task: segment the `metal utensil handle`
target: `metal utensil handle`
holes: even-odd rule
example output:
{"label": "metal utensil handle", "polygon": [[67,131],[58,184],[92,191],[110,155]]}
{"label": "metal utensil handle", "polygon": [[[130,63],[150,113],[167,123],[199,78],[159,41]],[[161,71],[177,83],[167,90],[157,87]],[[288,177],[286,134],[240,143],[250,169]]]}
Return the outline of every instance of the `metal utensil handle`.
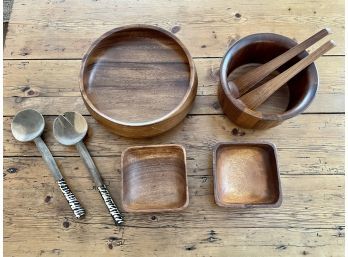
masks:
{"label": "metal utensil handle", "polygon": [[75,196],[71,191],[64,179],[52,155],[47,146],[44,142],[41,137],[36,137],[34,141],[44,160],[49,168],[55,180],[58,184],[69,204],[74,213],[75,217],[79,218],[83,216],[85,214],[85,210],[83,209]]}
{"label": "metal utensil handle", "polygon": [[119,210],[111,197],[111,196],[105,185],[101,185],[103,186],[99,186],[98,189],[108,209],[116,224],[117,225],[121,225],[124,221],[122,216]]}
{"label": "metal utensil handle", "polygon": [[85,215],[85,211],[73,193],[72,193],[65,180],[63,178],[58,181],[57,182],[62,192],[70,206],[73,211],[76,218],[80,218]]}
{"label": "metal utensil handle", "polygon": [[56,182],[64,178],[63,177],[52,155],[50,151],[45,143],[42,139],[41,137],[38,137],[34,139],[34,141],[43,158],[50,170]]}
{"label": "metal utensil handle", "polygon": [[88,150],[85,145],[81,140],[80,142],[76,143],[76,147],[79,153],[92,177],[97,187],[101,187],[104,184],[99,171],[90,155]]}

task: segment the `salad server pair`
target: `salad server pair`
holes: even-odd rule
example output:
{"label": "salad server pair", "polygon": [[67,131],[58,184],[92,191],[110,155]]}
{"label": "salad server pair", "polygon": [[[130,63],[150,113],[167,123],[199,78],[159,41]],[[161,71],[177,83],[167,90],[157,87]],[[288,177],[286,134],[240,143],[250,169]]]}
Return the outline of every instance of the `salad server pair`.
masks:
{"label": "salad server pair", "polygon": [[[64,145],[75,145],[79,153],[91,175],[99,192],[101,195],[112,217],[117,225],[121,225],[124,221],[122,216],[103,181],[99,171],[89,153],[83,141],[88,129],[88,125],[84,117],[80,114],[76,112],[67,112],[58,116],[54,121],[53,128],[54,136],[58,142]],[[12,134],[18,141],[25,142],[33,141],[36,145],[59,187],[70,206],[76,218],[82,218],[86,212],[68,186],[55,161],[50,151],[41,137],[45,126],[45,122],[43,116],[38,112],[32,109],[26,109],[16,114],[11,125]]]}

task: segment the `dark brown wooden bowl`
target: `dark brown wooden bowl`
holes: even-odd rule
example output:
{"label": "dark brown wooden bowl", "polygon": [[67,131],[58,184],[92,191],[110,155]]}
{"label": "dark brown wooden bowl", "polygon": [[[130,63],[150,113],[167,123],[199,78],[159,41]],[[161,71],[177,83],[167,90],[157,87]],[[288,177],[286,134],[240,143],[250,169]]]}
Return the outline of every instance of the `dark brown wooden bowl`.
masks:
{"label": "dark brown wooden bowl", "polygon": [[195,97],[197,89],[197,77],[194,63],[186,47],[171,33],[158,27],[147,25],[132,25],[114,29],[106,33],[94,42],[83,58],[80,76],[80,88],[83,99],[93,117],[119,135],[136,138],[153,136],[165,132],[182,121],[189,111]]}
{"label": "dark brown wooden bowl", "polygon": [[[220,104],[224,112],[231,121],[240,126],[245,128],[262,129],[273,127],[303,112],[310,104],[314,98],[319,84],[317,70],[315,64],[312,64],[293,78],[256,110],[251,110],[241,101],[235,98],[231,92],[233,88],[231,89],[232,84],[228,82],[232,77],[242,73],[247,70],[246,66],[253,64],[259,65],[265,63],[281,54],[297,44],[296,42],[284,36],[270,33],[262,33],[250,35],[238,41],[231,46],[223,58],[220,68],[220,84],[218,92],[218,96]],[[279,68],[276,73],[272,74],[268,79],[277,75],[277,72],[282,72],[309,54],[304,52]]]}
{"label": "dark brown wooden bowl", "polygon": [[152,145],[150,146],[145,146],[131,147],[122,152],[121,161],[122,186],[121,195],[123,207],[127,212],[151,212],[178,211],[187,207],[189,202],[189,198],[186,167],[186,153],[184,147],[177,145]]}
{"label": "dark brown wooden bowl", "polygon": [[280,207],[282,199],[280,180],[276,155],[276,149],[273,144],[265,143],[218,143],[214,149],[213,162],[214,189],[215,201],[219,206],[226,207],[242,208],[255,207]]}

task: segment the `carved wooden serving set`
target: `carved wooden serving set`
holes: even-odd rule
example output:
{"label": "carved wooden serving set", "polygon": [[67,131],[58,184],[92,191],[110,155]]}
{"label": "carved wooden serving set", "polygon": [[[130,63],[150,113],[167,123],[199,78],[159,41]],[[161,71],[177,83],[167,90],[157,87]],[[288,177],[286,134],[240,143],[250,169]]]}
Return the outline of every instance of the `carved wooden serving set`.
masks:
{"label": "carved wooden serving set", "polygon": [[[193,59],[187,49],[179,39],[171,33],[158,27],[147,25],[131,25],[114,29],[104,34],[92,44],[82,60],[79,84],[83,100],[92,116],[103,125],[118,135],[135,138],[153,137],[165,132],[179,124],[187,115],[194,101],[197,90],[198,79]],[[220,68],[220,85],[218,93],[218,99],[223,111],[232,122],[243,128],[262,129],[274,127],[304,111],[314,99],[319,84],[318,74],[314,61],[336,45],[331,40],[310,53],[305,50],[329,34],[329,29],[324,29],[299,44],[284,36],[270,33],[262,33],[247,36],[230,46],[223,59]],[[181,211],[189,205],[189,196],[187,176],[186,153],[184,146],[173,144],[134,146],[124,150],[121,157],[121,201],[122,209],[126,212],[150,212]],[[216,145],[213,151],[213,170],[215,203],[222,207],[240,208],[259,207],[279,207],[282,200],[282,195],[277,158],[276,148],[272,143],[260,142],[221,142]],[[101,175],[83,142],[88,129],[87,123],[83,116],[75,112],[67,112],[57,117],[53,125],[54,136],[58,142],[64,145],[75,145],[112,217],[117,225],[123,224],[124,218],[105,185]],[[68,186],[55,161],[41,137],[45,124],[43,116],[35,110],[28,109],[17,113],[11,125],[12,133],[17,140],[25,142],[34,141],[77,218],[84,217],[85,211]]]}

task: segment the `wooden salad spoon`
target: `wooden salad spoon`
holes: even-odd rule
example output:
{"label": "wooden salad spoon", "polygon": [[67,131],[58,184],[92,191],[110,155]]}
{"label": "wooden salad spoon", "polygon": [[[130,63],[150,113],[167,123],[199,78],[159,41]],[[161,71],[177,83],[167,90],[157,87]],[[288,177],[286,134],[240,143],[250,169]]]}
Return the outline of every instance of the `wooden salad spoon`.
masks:
{"label": "wooden salad spoon", "polygon": [[300,72],[312,63],[321,56],[331,49],[337,45],[331,40],[321,46],[312,53],[307,56],[274,78],[270,80],[251,91],[238,98],[249,108],[254,109],[260,106],[264,102],[276,91],[283,85]]}
{"label": "wooden salad spoon", "polygon": [[301,43],[293,47],[287,51],[266,63],[245,73],[228,82],[232,85],[229,87],[234,89],[232,93],[235,98],[237,98],[243,95],[248,92],[251,88],[261,81],[278,68],[282,65],[290,60],[326,36],[331,33],[331,29],[325,28],[318,32]]}

